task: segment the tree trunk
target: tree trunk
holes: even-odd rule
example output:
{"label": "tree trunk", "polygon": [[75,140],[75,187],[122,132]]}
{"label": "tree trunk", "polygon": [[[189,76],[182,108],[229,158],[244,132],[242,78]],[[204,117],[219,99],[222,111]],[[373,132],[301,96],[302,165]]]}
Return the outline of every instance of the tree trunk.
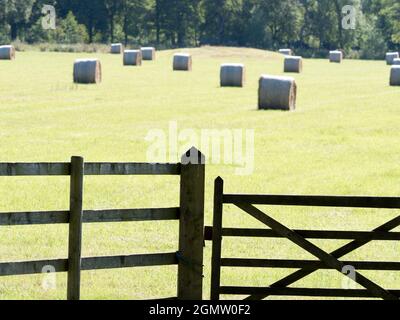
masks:
{"label": "tree trunk", "polygon": [[93,36],[94,32],[93,27],[93,23],[92,19],[90,19],[88,25],[88,30],[89,42],[90,44],[93,43]]}
{"label": "tree trunk", "polygon": [[184,47],[186,44],[186,14],[183,12],[182,12],[178,14],[177,19],[177,43],[179,47]]}
{"label": "tree trunk", "polygon": [[125,44],[124,42],[125,47],[127,46],[128,42],[128,28],[127,17],[125,17],[124,26],[124,38]]}
{"label": "tree trunk", "polygon": [[10,25],[11,29],[11,35],[10,33],[11,39],[12,41],[16,40],[18,36],[18,25],[15,23],[13,23]]}
{"label": "tree trunk", "polygon": [[124,14],[123,23],[124,42],[125,47],[127,46],[128,38],[128,23],[127,14]]}
{"label": "tree trunk", "polygon": [[341,9],[339,4],[337,0],[334,1],[334,2],[337,18],[338,27],[339,43],[340,49],[343,49],[343,39],[342,26],[342,22]]}
{"label": "tree trunk", "polygon": [[186,42],[186,39],[184,27],[181,23],[180,25],[177,34],[177,43],[179,47],[184,47]]}
{"label": "tree trunk", "polygon": [[219,24],[219,40],[220,44],[225,44],[225,20],[223,16],[221,15],[218,16]]}
{"label": "tree trunk", "polygon": [[111,43],[114,43],[114,15],[111,15],[110,18],[110,35]]}
{"label": "tree trunk", "polygon": [[159,0],[156,0],[156,8],[155,6],[156,12],[156,41],[158,45],[160,42],[160,34],[161,30],[160,23],[160,5]]}
{"label": "tree trunk", "polygon": [[194,29],[194,45],[195,47],[199,46],[198,30],[198,26],[196,24],[196,27]]}

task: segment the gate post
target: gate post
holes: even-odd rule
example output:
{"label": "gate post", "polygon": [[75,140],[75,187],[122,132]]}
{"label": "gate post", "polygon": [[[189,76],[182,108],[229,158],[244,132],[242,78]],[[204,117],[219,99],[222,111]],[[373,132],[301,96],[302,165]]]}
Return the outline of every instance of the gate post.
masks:
{"label": "gate post", "polygon": [[181,163],[180,204],[179,248],[178,257],[178,300],[203,300],[203,261],[204,239],[204,208],[205,186],[205,157],[200,151],[193,147],[182,156]]}
{"label": "gate post", "polygon": [[212,240],[212,259],[211,282],[211,300],[216,301],[220,299],[220,293],[219,295],[220,287],[221,261],[222,241],[222,234],[223,212],[223,193],[224,183],[223,178],[219,177],[215,180],[214,187],[214,210]]}

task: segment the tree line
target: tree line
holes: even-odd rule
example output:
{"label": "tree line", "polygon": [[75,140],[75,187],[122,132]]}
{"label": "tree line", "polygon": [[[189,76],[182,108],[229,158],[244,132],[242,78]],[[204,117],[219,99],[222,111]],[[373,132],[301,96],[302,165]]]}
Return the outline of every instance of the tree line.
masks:
{"label": "tree line", "polygon": [[[154,45],[164,48],[210,45],[244,46],[268,49],[276,49],[280,47],[289,47],[306,56],[316,56],[332,49],[344,49],[347,54],[363,58],[380,58],[388,50],[400,50],[400,0],[395,0],[0,0],[0,43],[18,40],[29,43],[51,42],[68,44],[77,43],[101,43],[120,42],[133,45]],[[53,5],[56,11],[56,30],[43,28],[42,22],[46,13],[42,11],[44,5]]]}

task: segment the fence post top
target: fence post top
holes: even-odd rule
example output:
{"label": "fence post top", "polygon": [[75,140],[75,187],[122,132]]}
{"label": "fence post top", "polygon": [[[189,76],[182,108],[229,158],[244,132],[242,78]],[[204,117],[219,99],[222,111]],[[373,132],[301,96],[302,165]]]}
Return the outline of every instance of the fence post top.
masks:
{"label": "fence post top", "polygon": [[73,160],[82,160],[83,162],[84,158],[80,156],[72,156],[71,158],[71,162]]}
{"label": "fence post top", "polygon": [[188,150],[185,154],[182,155],[181,162],[183,165],[194,164],[200,164],[204,165],[205,163],[205,157],[197,148],[193,147],[192,148]]}

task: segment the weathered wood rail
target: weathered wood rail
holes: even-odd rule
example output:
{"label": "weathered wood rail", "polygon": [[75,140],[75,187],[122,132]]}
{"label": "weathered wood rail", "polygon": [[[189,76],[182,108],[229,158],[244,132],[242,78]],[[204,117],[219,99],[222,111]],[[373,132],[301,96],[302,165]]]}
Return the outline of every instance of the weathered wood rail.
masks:
{"label": "weathered wood rail", "polygon": [[[386,289],[359,273],[358,270],[400,271],[400,262],[364,261],[344,261],[339,259],[373,241],[400,241],[400,232],[391,232],[400,225],[400,215],[370,232],[360,231],[304,230],[292,230],[259,209],[254,205],[285,206],[366,208],[400,209],[400,198],[392,197],[351,197],[329,196],[300,196],[278,195],[244,195],[224,194],[223,189],[224,182],[220,177],[215,180],[214,201],[214,210],[213,227],[205,227],[205,240],[212,240],[211,300],[219,300],[221,295],[249,295],[246,300],[260,300],[272,295],[281,296],[292,296],[381,298],[387,300],[400,300],[400,290]],[[318,259],[319,260],[298,260],[222,258],[222,237],[286,238]],[[251,268],[281,268],[298,270],[267,287],[253,287],[221,286],[220,280],[222,267]],[[355,271],[353,280],[365,289],[300,288],[294,288],[289,286],[320,269],[334,269],[349,277],[343,271],[345,266],[352,266]],[[265,229],[224,228],[222,223],[223,219],[223,209],[224,203],[234,205],[269,228]],[[328,254],[307,239],[325,239],[354,240]]]}
{"label": "weathered wood rail", "polygon": [[[0,177],[29,176],[70,176],[70,207],[68,211],[22,212],[0,213],[0,226],[60,224],[69,224],[69,235],[68,258],[48,260],[0,263],[0,276],[37,274],[42,273],[44,267],[51,266],[55,272],[68,272],[67,299],[72,300],[80,300],[80,271],[91,270],[159,266],[178,265],[177,284],[177,298],[184,300],[201,300],[203,283],[203,252],[205,168],[204,156],[197,149],[193,148],[182,156],[182,162],[175,164],[123,163],[85,163],[82,157],[73,157],[70,163],[0,163]],[[85,176],[93,175],[180,175],[180,205],[172,208],[156,208],[113,210],[83,210],[83,181]],[[101,257],[81,257],[82,229],[82,223],[100,223],[146,221],[166,221],[175,220],[179,221],[179,249],[175,252],[153,254]]]}

